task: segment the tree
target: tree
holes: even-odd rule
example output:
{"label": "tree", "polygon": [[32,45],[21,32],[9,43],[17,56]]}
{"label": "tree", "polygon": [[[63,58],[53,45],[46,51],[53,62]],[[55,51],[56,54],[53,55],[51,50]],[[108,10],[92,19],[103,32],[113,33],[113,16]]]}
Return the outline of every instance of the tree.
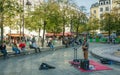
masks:
{"label": "tree", "polygon": [[[1,28],[1,42],[3,42],[3,37],[4,31],[3,28],[4,30],[4,25],[8,25],[9,27],[9,23],[11,22],[9,22],[11,18],[13,18],[14,15],[17,8],[16,9],[17,2],[13,0],[1,0],[0,3],[0,15],[1,23],[0,21],[1,25],[0,24]],[[9,21],[8,19],[9,17]],[[8,21],[5,21],[6,20]]]}
{"label": "tree", "polygon": [[114,24],[113,20],[114,22],[113,17],[110,13],[106,13],[104,14],[103,15],[101,21],[101,29],[107,31],[108,31],[109,40],[110,42],[110,35],[111,33],[114,29]]}
{"label": "tree", "polygon": [[113,19],[114,27],[114,31],[116,31],[116,32],[119,36],[120,32],[120,9],[119,4],[120,6],[120,1],[119,0],[115,0],[114,2],[116,5],[112,10],[111,14],[113,15]]}
{"label": "tree", "polygon": [[46,31],[49,32],[53,32],[55,34],[56,33],[60,33],[62,29],[61,28],[61,23],[62,19],[61,18],[60,5],[59,6],[58,2],[52,1],[54,2],[49,2],[48,8],[49,6],[49,12],[50,12],[48,16],[48,22],[50,23],[47,24]]}
{"label": "tree", "polygon": [[3,24],[4,16],[3,18],[4,13],[3,12],[4,10],[3,5],[4,1],[2,0],[0,2],[0,21],[1,33],[1,44],[3,41],[3,32],[4,34],[3,29]]}
{"label": "tree", "polygon": [[95,34],[95,31],[99,29],[99,19],[91,17],[90,18],[88,22],[88,31],[92,31],[94,37]]}

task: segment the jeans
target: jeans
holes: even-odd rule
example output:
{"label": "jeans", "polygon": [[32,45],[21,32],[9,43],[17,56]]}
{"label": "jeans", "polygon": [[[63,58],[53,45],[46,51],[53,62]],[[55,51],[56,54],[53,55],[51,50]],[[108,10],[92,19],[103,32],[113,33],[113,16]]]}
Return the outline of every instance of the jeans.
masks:
{"label": "jeans", "polygon": [[1,54],[2,52],[4,57],[5,58],[9,57],[7,55],[7,51],[5,50],[1,50]]}
{"label": "jeans", "polygon": [[12,50],[15,51],[15,54],[20,54],[20,50],[17,48],[13,47]]}
{"label": "jeans", "polygon": [[54,46],[51,44],[49,47],[52,49],[54,49]]}

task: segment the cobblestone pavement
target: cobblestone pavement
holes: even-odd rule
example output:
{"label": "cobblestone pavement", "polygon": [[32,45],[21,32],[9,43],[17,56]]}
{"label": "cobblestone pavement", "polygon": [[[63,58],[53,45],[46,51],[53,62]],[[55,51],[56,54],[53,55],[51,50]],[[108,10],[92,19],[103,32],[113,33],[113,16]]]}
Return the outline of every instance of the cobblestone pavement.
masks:
{"label": "cobblestone pavement", "polygon": [[[114,69],[112,70],[99,71],[89,72],[81,72],[73,67],[68,63],[68,61],[73,59],[73,48],[64,48],[66,49],[61,49],[54,51],[48,51],[40,53],[26,55],[22,56],[12,57],[8,59],[5,60],[1,59],[0,60],[0,75],[120,75],[120,65],[112,64],[114,65],[106,65],[112,68]],[[56,69],[44,70],[40,70],[38,69],[40,65],[43,62],[47,63],[56,67]],[[91,43],[90,46],[90,52],[93,49],[97,47],[98,48],[109,46],[110,46],[112,45],[105,44],[101,44]],[[83,54],[81,48],[79,48],[78,51],[78,58],[83,58]],[[100,61],[96,58],[94,58],[90,53],[89,55],[89,59],[92,59],[96,61]]]}

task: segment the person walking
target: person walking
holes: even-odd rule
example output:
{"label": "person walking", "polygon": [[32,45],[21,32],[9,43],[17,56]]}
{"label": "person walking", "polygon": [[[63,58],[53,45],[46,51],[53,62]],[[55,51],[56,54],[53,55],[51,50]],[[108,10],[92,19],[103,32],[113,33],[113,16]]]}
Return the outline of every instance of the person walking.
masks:
{"label": "person walking", "polygon": [[89,45],[87,41],[87,37],[86,39],[85,37],[82,45],[82,49],[84,54],[84,59],[87,59],[88,61],[88,51]]}

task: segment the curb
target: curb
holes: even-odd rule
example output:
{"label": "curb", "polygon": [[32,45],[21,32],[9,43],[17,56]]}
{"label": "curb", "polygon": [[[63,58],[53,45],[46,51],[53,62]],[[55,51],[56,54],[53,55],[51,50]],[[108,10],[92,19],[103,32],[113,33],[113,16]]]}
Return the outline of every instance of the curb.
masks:
{"label": "curb", "polygon": [[[107,51],[106,49],[108,49],[108,52],[111,48],[120,48],[117,46],[111,46],[113,47],[107,48],[109,47],[103,48],[99,49],[101,48],[96,49],[96,48],[89,52],[92,54],[92,55],[98,58],[105,58],[106,59],[114,61],[112,62],[120,63],[120,59],[119,61],[120,58],[113,55],[111,55],[104,52]],[[105,54],[104,55],[104,53],[105,53]]]}

